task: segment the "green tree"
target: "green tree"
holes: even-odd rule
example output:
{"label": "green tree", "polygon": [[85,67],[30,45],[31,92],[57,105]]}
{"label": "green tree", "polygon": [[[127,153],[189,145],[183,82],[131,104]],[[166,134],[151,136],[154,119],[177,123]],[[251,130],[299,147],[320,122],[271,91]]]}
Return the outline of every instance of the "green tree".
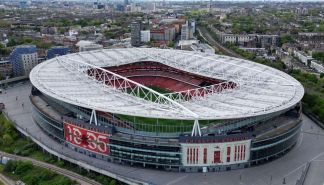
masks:
{"label": "green tree", "polygon": [[28,171],[33,169],[33,165],[32,162],[28,161],[18,161],[17,163],[17,167],[16,167],[15,172],[18,176],[19,175],[26,173]]}
{"label": "green tree", "polygon": [[173,48],[175,44],[173,43],[175,42],[171,41],[168,43],[168,47],[172,47]]}
{"label": "green tree", "polygon": [[2,143],[6,146],[8,146],[12,144],[14,140],[13,139],[9,134],[4,134],[2,138]]}
{"label": "green tree", "polygon": [[283,44],[288,43],[294,43],[295,41],[291,35],[283,35],[285,36],[281,36],[279,39],[279,46],[281,47]]}
{"label": "green tree", "polygon": [[314,52],[312,55],[313,58],[320,61],[324,62],[324,52]]}
{"label": "green tree", "polygon": [[14,171],[15,171],[15,170],[17,166],[17,162],[13,160],[9,160],[5,165],[3,170],[6,172],[10,173]]}
{"label": "green tree", "polygon": [[324,73],[320,73],[320,78],[323,78],[324,77]]}

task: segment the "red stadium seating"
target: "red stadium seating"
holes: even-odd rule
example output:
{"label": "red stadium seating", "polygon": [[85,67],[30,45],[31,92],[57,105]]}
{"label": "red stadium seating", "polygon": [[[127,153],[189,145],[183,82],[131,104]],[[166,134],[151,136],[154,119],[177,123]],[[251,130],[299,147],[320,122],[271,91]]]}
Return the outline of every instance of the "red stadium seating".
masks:
{"label": "red stadium seating", "polygon": [[[172,92],[177,92],[189,90],[220,83],[222,82],[219,80],[191,73],[174,68],[157,62],[145,61],[143,62],[138,62],[130,64],[123,65],[110,67],[106,67],[105,69],[125,77],[136,82],[146,86],[153,86],[168,90]],[[108,81],[109,75],[105,76],[106,84],[112,84],[116,87],[123,85],[123,79],[118,79],[114,81]],[[87,73],[91,76],[95,75],[97,79],[104,78],[96,74],[91,73],[91,68]]]}

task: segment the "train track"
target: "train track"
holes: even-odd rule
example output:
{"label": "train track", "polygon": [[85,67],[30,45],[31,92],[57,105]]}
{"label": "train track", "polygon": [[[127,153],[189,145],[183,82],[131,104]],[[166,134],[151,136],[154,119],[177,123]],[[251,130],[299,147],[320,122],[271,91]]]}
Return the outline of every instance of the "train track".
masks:
{"label": "train track", "polygon": [[197,29],[199,33],[205,41],[206,41],[211,45],[215,47],[224,54],[230,56],[238,58],[242,58],[243,57],[239,55],[233,51],[225,47],[219,43],[212,37],[207,29],[203,27],[198,27]]}
{"label": "train track", "polygon": [[6,153],[4,152],[0,152],[0,156],[2,156],[10,158],[14,160],[26,161],[30,161],[31,162],[36,166],[44,168],[50,170],[59,174],[61,174],[70,178],[73,180],[77,181],[79,184],[84,185],[101,185],[100,183],[88,178],[73,172],[66,169],[60,168],[54,165],[50,164],[40,161],[28,157],[24,157]]}

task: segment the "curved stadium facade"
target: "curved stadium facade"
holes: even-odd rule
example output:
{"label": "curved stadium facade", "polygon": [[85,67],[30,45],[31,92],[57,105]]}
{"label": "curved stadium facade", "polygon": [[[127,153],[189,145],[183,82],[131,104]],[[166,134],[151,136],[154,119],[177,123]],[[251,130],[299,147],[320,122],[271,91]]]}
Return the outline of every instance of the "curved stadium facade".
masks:
{"label": "curved stadium facade", "polygon": [[99,50],[66,55],[49,60],[38,65],[31,71],[30,78],[33,86],[30,98],[33,106],[33,118],[43,131],[59,142],[83,155],[122,164],[189,172],[204,171],[218,171],[249,167],[279,157],[293,147],[298,138],[301,124],[301,110],[300,101],[304,93],[302,85],[289,75],[263,65],[240,59],[223,56],[177,50],[166,50],[147,48]]}

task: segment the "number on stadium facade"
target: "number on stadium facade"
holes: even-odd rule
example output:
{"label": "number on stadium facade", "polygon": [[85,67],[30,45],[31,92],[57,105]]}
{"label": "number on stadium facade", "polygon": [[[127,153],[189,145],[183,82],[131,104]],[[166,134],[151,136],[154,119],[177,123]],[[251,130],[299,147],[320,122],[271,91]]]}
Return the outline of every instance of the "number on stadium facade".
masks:
{"label": "number on stadium facade", "polygon": [[104,134],[92,131],[82,128],[76,126],[68,123],[64,122],[64,136],[66,141],[72,144],[97,153],[101,154],[108,155],[109,152],[107,147],[108,141],[108,134]]}

